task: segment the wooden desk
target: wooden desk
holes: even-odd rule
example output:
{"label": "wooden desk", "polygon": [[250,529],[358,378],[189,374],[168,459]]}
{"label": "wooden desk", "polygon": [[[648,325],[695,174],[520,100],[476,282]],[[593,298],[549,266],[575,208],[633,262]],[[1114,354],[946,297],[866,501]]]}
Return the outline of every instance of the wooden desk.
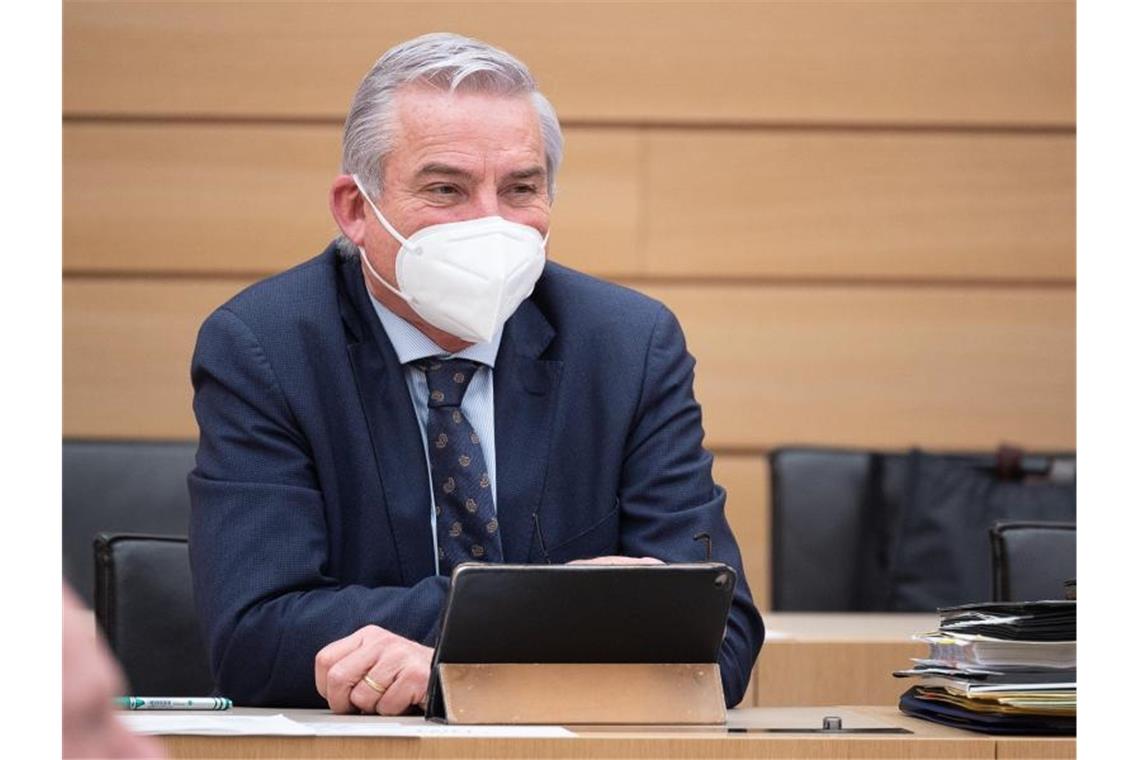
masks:
{"label": "wooden desk", "polygon": [[[376,757],[395,758],[616,758],[782,758],[786,757],[855,758],[1075,758],[1074,738],[1007,738],[982,735],[912,719],[886,707],[833,707],[825,708],[753,708],[729,711],[728,728],[744,731],[732,734],[724,728],[688,727],[571,727],[573,738],[498,738],[284,737],[162,736],[172,758],[290,758],[313,757],[350,758]],[[807,728],[820,726],[824,714],[842,716],[845,727],[902,727],[912,734],[849,734],[771,733],[764,730],[781,727]],[[414,722],[422,719],[330,715],[327,711],[235,708],[233,715],[269,715],[281,712],[298,721],[349,721]]]}
{"label": "wooden desk", "polygon": [[746,697],[742,705],[771,706],[822,706],[838,704],[878,705],[897,705],[899,695],[912,684],[892,677],[891,672],[911,665],[908,658],[927,655],[928,645],[911,640],[914,634],[935,630],[939,621],[936,614],[886,613],[792,613],[762,612],[768,634],[754,673],[750,699]]}

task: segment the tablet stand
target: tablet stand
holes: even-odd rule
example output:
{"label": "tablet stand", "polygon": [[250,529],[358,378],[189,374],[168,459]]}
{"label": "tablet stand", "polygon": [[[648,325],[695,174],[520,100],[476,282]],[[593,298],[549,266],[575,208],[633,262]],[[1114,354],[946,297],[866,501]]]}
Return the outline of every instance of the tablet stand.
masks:
{"label": "tablet stand", "polygon": [[690,664],[605,663],[477,664],[439,663],[437,675],[447,722],[457,724],[725,724],[726,710],[718,663]]}

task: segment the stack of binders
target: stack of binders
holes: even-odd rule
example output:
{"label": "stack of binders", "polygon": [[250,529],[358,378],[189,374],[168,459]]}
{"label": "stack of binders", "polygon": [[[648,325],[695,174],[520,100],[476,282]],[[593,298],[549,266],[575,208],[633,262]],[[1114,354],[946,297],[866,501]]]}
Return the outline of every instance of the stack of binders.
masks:
{"label": "stack of binders", "polygon": [[895,672],[894,676],[922,679],[900,697],[900,710],[906,714],[961,728],[999,734],[1074,735],[1076,730],[1076,601],[1043,601],[1022,603],[984,603],[941,609],[939,631],[915,637],[930,644],[929,658],[916,660],[911,669]]}

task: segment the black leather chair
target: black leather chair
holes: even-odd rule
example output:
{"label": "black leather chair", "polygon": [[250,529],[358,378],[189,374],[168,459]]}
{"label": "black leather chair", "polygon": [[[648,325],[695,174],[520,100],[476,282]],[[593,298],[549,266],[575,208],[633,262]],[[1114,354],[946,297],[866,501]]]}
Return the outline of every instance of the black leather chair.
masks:
{"label": "black leather chair", "polygon": [[[769,454],[771,494],[772,609],[779,611],[860,611],[860,540],[864,524],[863,498],[872,464],[871,451],[812,448],[781,448]],[[904,470],[892,458],[884,469],[884,488],[897,504],[901,499]]]}
{"label": "black leather chair", "polygon": [[[769,452],[771,500],[772,609],[779,611],[874,611],[892,608],[883,604],[884,590],[892,581],[889,573],[900,532],[900,523],[908,496],[911,453],[818,447],[782,447]],[[1019,466],[1038,475],[1053,473],[1067,478],[1064,468],[1071,464],[1075,478],[1075,461],[1071,454],[1034,454],[1019,459]],[[991,452],[940,454],[945,460],[981,470],[994,470],[998,458]],[[983,555],[985,538],[990,522],[979,525]]]}
{"label": "black leather chair", "polygon": [[126,675],[131,694],[143,696],[209,696],[214,688],[205,646],[199,627],[193,601],[187,542],[186,537],[103,533],[94,539],[96,575],[95,611],[97,620]]}
{"label": "black leather chair", "polygon": [[990,531],[993,566],[993,600],[1012,602],[1064,599],[1064,582],[1076,578],[1076,525],[1072,523],[1044,522],[1005,522],[995,524]]}
{"label": "black leather chair", "polygon": [[186,535],[188,531],[189,501],[186,477],[194,465],[196,443],[192,441],[167,442],[90,440],[63,440],[62,451],[63,500],[62,509],[62,540],[64,577],[89,606],[95,601],[91,543],[98,532]]}

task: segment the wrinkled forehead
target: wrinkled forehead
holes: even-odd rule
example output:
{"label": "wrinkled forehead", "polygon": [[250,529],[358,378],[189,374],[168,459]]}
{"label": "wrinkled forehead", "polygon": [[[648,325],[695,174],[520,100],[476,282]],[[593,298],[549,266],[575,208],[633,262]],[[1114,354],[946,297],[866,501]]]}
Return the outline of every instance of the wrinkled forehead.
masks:
{"label": "wrinkled forehead", "polygon": [[510,94],[463,91],[452,92],[423,85],[409,85],[397,91],[394,101],[395,120],[389,159],[400,163],[422,161],[436,153],[452,153],[486,159],[514,157],[542,162],[545,156],[538,113],[528,93]]}

